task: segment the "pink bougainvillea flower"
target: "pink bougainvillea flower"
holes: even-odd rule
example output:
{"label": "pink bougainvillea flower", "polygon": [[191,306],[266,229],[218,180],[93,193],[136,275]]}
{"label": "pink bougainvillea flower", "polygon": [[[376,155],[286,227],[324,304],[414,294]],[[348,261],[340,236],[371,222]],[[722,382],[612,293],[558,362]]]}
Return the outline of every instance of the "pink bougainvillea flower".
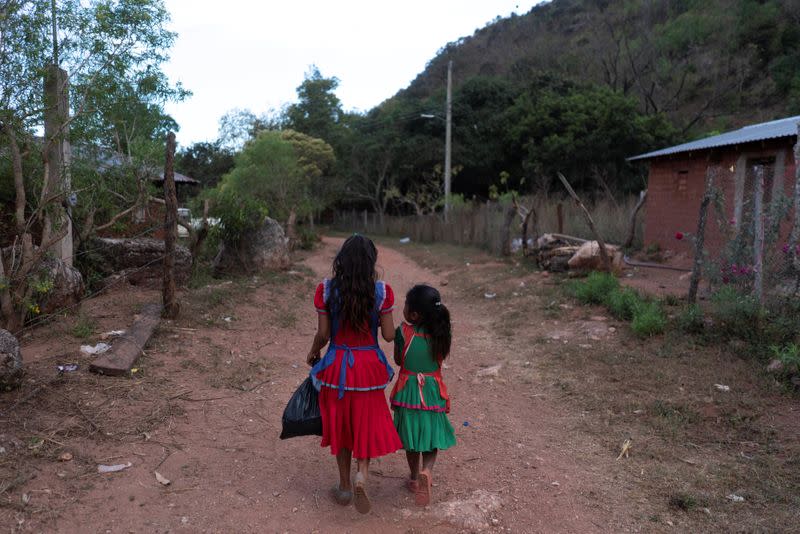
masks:
{"label": "pink bougainvillea flower", "polygon": [[784,244],[782,247],[782,251],[784,254],[788,253],[790,249],[789,244]]}
{"label": "pink bougainvillea flower", "polygon": [[730,267],[731,272],[735,274],[739,272],[738,271],[737,265],[733,264]]}
{"label": "pink bougainvillea flower", "polygon": [[731,225],[735,225],[736,223],[736,222],[735,218],[731,218],[729,221],[730,226]]}
{"label": "pink bougainvillea flower", "polygon": [[675,237],[678,240],[682,240],[684,236],[684,234],[683,233],[679,231],[680,232],[676,232]]}

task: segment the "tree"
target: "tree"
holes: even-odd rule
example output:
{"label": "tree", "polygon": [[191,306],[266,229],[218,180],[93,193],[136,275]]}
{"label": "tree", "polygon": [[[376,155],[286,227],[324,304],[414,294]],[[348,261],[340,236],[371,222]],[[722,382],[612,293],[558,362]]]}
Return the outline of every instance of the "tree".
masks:
{"label": "tree", "polygon": [[338,129],[343,113],[341,103],[335,92],[340,82],[336,77],[324,78],[316,66],[312,65],[306,74],[304,80],[297,88],[298,102],[289,106],[286,111],[286,126],[299,132],[322,139],[335,145],[339,133]]}
{"label": "tree", "polygon": [[550,181],[558,171],[563,172],[577,189],[601,186],[591,182],[592,178],[605,183],[606,189],[621,192],[641,189],[636,170],[626,162],[626,157],[669,142],[674,135],[674,131],[662,115],[649,116],[639,113],[634,100],[604,87],[592,86],[572,86],[562,90],[555,90],[549,87],[525,91],[508,110],[506,119],[511,126],[508,131],[508,142],[521,164],[522,172],[530,178],[546,177]]}
{"label": "tree", "polygon": [[[175,35],[165,29],[168,14],[161,0],[112,0],[91,2],[64,0],[54,7],[50,2],[32,1],[4,2],[0,7],[0,132],[5,151],[9,154],[14,185],[14,248],[11,262],[4,256],[0,262],[0,303],[5,328],[18,329],[31,309],[35,310],[35,292],[30,282],[31,274],[36,272],[46,251],[68,234],[62,207],[75,194],[79,203],[88,200],[80,193],[66,188],[61,178],[67,166],[51,169],[50,163],[53,150],[70,127],[74,131],[73,144],[109,145],[123,123],[132,126],[125,141],[130,155],[135,127],[130,121],[143,111],[150,123],[149,134],[153,133],[166,118],[160,106],[165,100],[186,97],[185,92],[168,84],[160,69]],[[42,98],[42,82],[46,77],[59,96],[64,94],[67,84],[57,71],[58,65],[68,72],[71,117],[65,108],[51,114],[61,99]],[[52,133],[41,142],[34,136],[43,129],[46,113],[53,115]],[[51,39],[54,20],[58,28],[55,39]],[[116,147],[122,146],[122,137],[117,135]]]}
{"label": "tree", "polygon": [[234,167],[234,155],[232,150],[223,147],[221,140],[211,142],[196,142],[178,153],[176,160],[176,169],[180,172],[189,176],[199,181],[203,187],[214,187],[226,173]]}
{"label": "tree", "polygon": [[282,130],[286,125],[286,111],[272,109],[260,115],[246,109],[235,108],[227,112],[219,121],[218,140],[221,148],[234,152],[241,150],[246,142],[255,138],[259,132],[266,130]]}
{"label": "tree", "polygon": [[341,183],[332,176],[336,159],[333,148],[323,140],[289,129],[281,132],[281,138],[291,144],[294,150],[302,182],[306,189],[305,194],[305,203],[308,207],[303,209],[304,214],[311,216],[315,213],[322,211],[339,199],[342,192]]}
{"label": "tree", "polygon": [[222,192],[231,192],[241,197],[253,197],[263,201],[272,216],[287,223],[287,232],[292,236],[295,218],[308,216],[315,211],[326,208],[325,179],[335,163],[333,149],[323,141],[291,130],[281,131],[261,131],[254,140],[247,143],[242,151],[236,155],[234,169],[224,177],[218,188]]}

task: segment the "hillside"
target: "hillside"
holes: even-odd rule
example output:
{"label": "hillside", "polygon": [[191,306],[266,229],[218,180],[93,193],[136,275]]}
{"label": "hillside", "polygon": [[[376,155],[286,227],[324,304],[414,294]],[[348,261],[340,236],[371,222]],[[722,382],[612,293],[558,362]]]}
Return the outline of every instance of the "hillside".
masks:
{"label": "hillside", "polygon": [[626,1],[594,0],[557,0],[537,6],[524,15],[497,20],[467,37],[446,45],[399,97],[420,100],[442,91],[448,59],[453,61],[455,87],[476,76],[498,77],[524,85],[527,80],[544,72],[582,83],[588,82],[603,85],[639,101],[640,111],[647,114],[665,113],[683,137],[800,112],[800,0],[636,0]]}

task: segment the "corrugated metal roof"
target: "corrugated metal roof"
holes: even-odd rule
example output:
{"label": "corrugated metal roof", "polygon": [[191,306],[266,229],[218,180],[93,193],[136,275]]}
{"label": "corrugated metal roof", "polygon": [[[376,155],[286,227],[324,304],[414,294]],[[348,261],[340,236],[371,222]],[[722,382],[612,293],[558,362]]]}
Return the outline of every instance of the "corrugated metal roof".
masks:
{"label": "corrugated metal roof", "polygon": [[673,154],[739,144],[776,138],[796,136],[798,131],[798,123],[800,123],[800,115],[778,120],[747,126],[737,130],[674,146],[628,158],[628,161],[648,159]]}

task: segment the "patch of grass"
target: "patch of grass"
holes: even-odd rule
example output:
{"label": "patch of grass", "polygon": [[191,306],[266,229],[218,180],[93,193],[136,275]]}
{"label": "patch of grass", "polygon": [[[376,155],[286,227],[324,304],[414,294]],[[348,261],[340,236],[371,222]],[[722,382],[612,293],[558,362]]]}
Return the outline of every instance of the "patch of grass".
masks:
{"label": "patch of grass", "polygon": [[757,339],[764,316],[764,310],[752,296],[743,294],[730,285],[721,288],[711,296],[710,312],[715,324],[715,331],[720,335],[726,337],[734,337],[750,341]]}
{"label": "patch of grass", "polygon": [[609,293],[604,301],[611,315],[620,320],[629,320],[633,319],[635,311],[642,303],[642,298],[636,291],[630,288],[617,288]]}
{"label": "patch of grass", "polygon": [[603,304],[606,300],[611,292],[619,289],[619,281],[610,273],[592,272],[585,280],[574,282],[570,288],[573,295],[581,302],[587,304]]}
{"label": "patch of grass", "polygon": [[659,399],[652,403],[651,410],[655,415],[672,426],[683,426],[697,421],[697,414],[692,410],[684,406]]}
{"label": "patch of grass", "polygon": [[193,265],[188,284],[189,289],[198,289],[215,283],[216,281],[213,277],[213,268],[210,262],[198,262]]}
{"label": "patch of grass", "polygon": [[707,505],[706,501],[702,497],[697,497],[689,493],[683,492],[676,492],[671,495],[669,499],[669,505],[671,508],[687,512],[699,507],[703,507]]}
{"label": "patch of grass", "polygon": [[643,302],[636,306],[631,324],[631,328],[638,337],[648,337],[663,333],[666,327],[667,319],[660,304],[655,301]]}
{"label": "patch of grass", "polygon": [[92,336],[96,330],[96,322],[92,318],[82,314],[80,314],[69,332],[75,337],[81,339],[86,339]]}
{"label": "patch of grass", "polygon": [[677,318],[677,324],[680,330],[688,334],[699,334],[703,333],[705,325],[704,320],[704,315],[702,309],[696,304],[690,304],[681,311]]}

